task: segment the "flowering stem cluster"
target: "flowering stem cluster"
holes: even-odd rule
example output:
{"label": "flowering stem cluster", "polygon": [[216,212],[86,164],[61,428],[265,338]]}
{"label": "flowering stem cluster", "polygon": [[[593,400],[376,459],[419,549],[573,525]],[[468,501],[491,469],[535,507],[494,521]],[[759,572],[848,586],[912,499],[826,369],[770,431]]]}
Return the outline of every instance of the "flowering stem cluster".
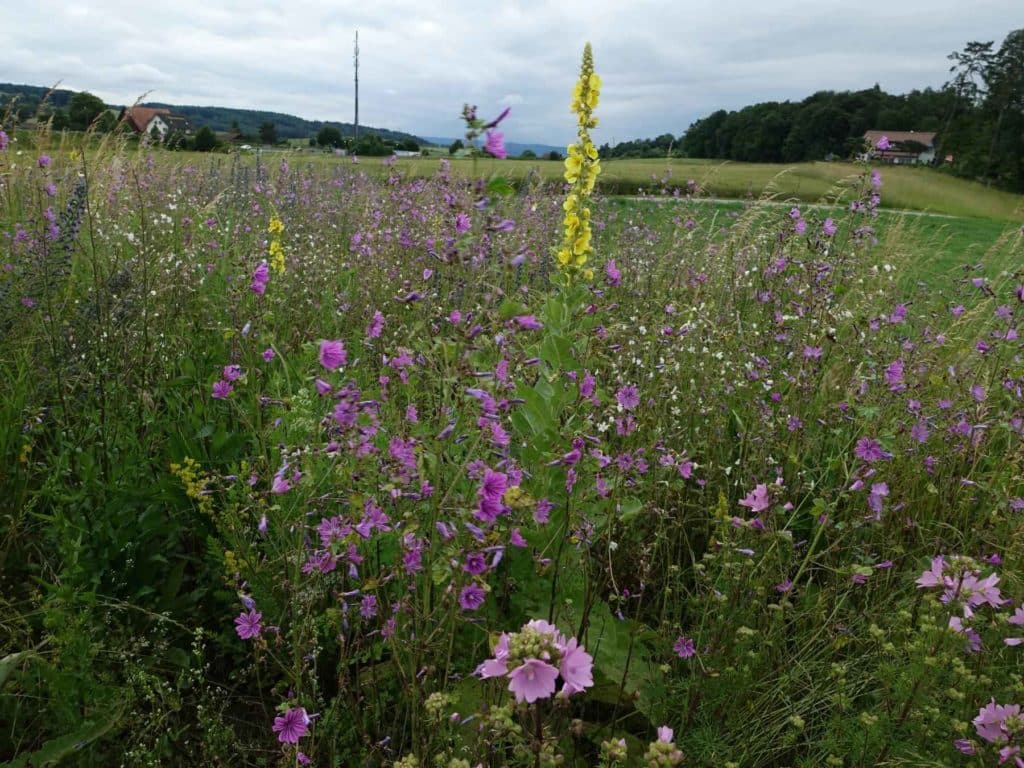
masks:
{"label": "flowering stem cluster", "polygon": [[571,188],[564,201],[563,240],[556,259],[561,270],[571,273],[583,268],[592,249],[591,242],[590,209],[586,205],[601,169],[598,152],[589,135],[589,130],[597,126],[597,118],[592,114],[598,103],[602,79],[594,72],[591,45],[587,43],[584,50],[579,79],[574,88],[571,110],[577,115],[578,141],[567,148],[564,177]]}
{"label": "flowering stem cluster", "polygon": [[275,215],[270,220],[268,227],[268,231],[271,237],[269,245],[269,258],[270,266],[279,274],[285,273],[285,256],[281,240],[281,236],[284,231],[284,225],[281,219]]}

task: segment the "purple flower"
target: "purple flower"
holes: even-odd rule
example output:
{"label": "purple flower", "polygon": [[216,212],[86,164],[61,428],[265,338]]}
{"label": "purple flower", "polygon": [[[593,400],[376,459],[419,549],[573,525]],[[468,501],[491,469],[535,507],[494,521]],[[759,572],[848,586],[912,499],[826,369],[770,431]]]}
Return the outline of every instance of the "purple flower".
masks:
{"label": "purple flower", "polygon": [[365,595],[361,600],[359,612],[364,619],[373,619],[377,614],[378,607],[377,604],[377,597],[374,595]]}
{"label": "purple flower", "polygon": [[571,638],[562,650],[562,655],[559,667],[559,671],[564,682],[562,690],[566,695],[572,695],[593,686],[593,678],[592,674],[593,660],[590,654],[583,648],[579,646],[576,638]]}
{"label": "purple flower", "polygon": [[485,129],[491,129],[496,127],[509,115],[510,111],[510,107],[506,107],[499,115],[499,116],[484,126]]}
{"label": "purple flower", "polygon": [[458,598],[460,607],[466,611],[475,611],[481,607],[485,600],[486,594],[482,587],[474,583],[468,585],[461,590]]}
{"label": "purple flower", "polygon": [[478,575],[487,570],[487,563],[484,554],[479,552],[476,552],[468,554],[463,566],[463,570],[473,575]]}
{"label": "purple flower", "polygon": [[548,698],[555,693],[555,683],[559,673],[556,668],[544,661],[535,658],[531,658],[509,673],[510,682],[508,688],[514,695],[517,702],[531,703],[542,698]]}
{"label": "purple flower", "polygon": [[876,144],[876,148],[882,151],[886,151],[891,149],[892,145],[888,137],[884,135],[878,139]]}
{"label": "purple flower", "polygon": [[234,620],[237,635],[243,640],[247,640],[259,637],[262,631],[261,618],[262,620],[262,614],[254,610],[250,610],[247,612],[243,612],[237,617]]}
{"label": "purple flower", "polygon": [[856,457],[868,463],[873,463],[879,460],[891,456],[882,449],[881,445],[874,440],[868,437],[862,437],[857,441],[854,452]]}
{"label": "purple flower", "polygon": [[455,221],[455,227],[457,234],[463,234],[469,231],[471,227],[471,220],[468,214],[464,212],[460,212],[456,214]]}
{"label": "purple flower", "polygon": [[615,287],[619,285],[621,281],[621,273],[614,260],[609,260],[606,266],[606,274],[609,285]]}
{"label": "purple flower", "polygon": [[47,168],[51,163],[51,159],[48,155],[44,154],[39,156],[38,161],[38,168]]}
{"label": "purple flower", "polygon": [[837,226],[832,218],[826,218],[823,224],[823,231],[826,236],[831,237],[835,235],[837,231]]}
{"label": "purple flower", "polygon": [[767,486],[764,484],[758,484],[748,495],[739,501],[739,505],[749,508],[753,513],[760,513],[769,507],[770,501]]}
{"label": "purple flower", "polygon": [[486,142],[484,146],[484,151],[498,159],[505,159],[507,156],[507,152],[503,142],[504,134],[496,130],[491,129],[486,131]]}
{"label": "purple flower", "polygon": [[679,658],[684,659],[689,659],[696,655],[696,650],[694,641],[690,638],[683,636],[679,636],[674,644],[673,649]]}
{"label": "purple flower", "polygon": [[633,385],[625,385],[618,390],[616,397],[618,404],[627,410],[631,410],[637,407],[640,401],[637,388]]}
{"label": "purple flower", "polygon": [[276,355],[275,351],[271,348],[268,348],[264,350],[262,354],[262,358],[265,362],[269,362],[273,360]]}
{"label": "purple flower", "polygon": [[310,719],[303,707],[287,709],[284,714],[275,718],[272,730],[278,734],[278,739],[281,743],[296,744],[307,733]]}
{"label": "purple flower", "polygon": [[233,387],[230,382],[222,379],[214,383],[212,390],[212,397],[215,399],[227,399],[233,391]]}
{"label": "purple flower", "polygon": [[1007,725],[1007,720],[1019,720],[1021,709],[1020,705],[1002,705],[996,704],[993,698],[988,705],[980,709],[977,717],[972,721],[975,726],[978,736],[990,743],[1006,742],[1011,734],[1010,730]]}
{"label": "purple flower", "polygon": [[282,468],[274,477],[271,488],[271,492],[278,495],[283,494],[291,490],[291,482],[284,474],[286,468]]}
{"label": "purple flower", "polygon": [[534,510],[533,517],[535,522],[542,525],[548,523],[550,512],[555,505],[547,499],[542,499],[537,502]]}
{"label": "purple flower", "polygon": [[263,295],[269,280],[269,270],[267,261],[263,260],[253,273],[251,283],[251,290],[258,295]]}
{"label": "purple flower", "polygon": [[325,340],[320,343],[319,352],[319,362],[325,369],[333,371],[342,366],[347,365],[347,352],[341,340]]}
{"label": "purple flower", "polygon": [[538,330],[543,328],[543,324],[538,321],[534,315],[521,315],[514,318],[514,320],[519,327],[524,330]]}
{"label": "purple flower", "polygon": [[4,151],[8,148],[9,139],[8,134],[2,130],[0,130],[0,151]]}
{"label": "purple flower", "polygon": [[229,365],[224,367],[222,373],[224,379],[230,382],[234,382],[240,378],[242,374],[242,368],[238,365]]}
{"label": "purple flower", "polygon": [[374,314],[369,325],[368,326],[366,332],[367,337],[372,338],[378,338],[383,330],[384,322],[384,316],[378,309]]}

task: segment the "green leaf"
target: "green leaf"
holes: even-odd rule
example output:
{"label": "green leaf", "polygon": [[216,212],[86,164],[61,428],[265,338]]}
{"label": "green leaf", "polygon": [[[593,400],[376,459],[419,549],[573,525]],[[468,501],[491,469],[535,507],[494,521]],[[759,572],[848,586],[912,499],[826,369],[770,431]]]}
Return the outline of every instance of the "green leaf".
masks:
{"label": "green leaf", "polygon": [[45,742],[41,749],[21,756],[9,762],[0,764],[0,768],[43,768],[57,764],[66,758],[81,751],[84,747],[103,736],[113,729],[121,717],[121,711],[109,719],[101,722],[88,721],[71,733]]}
{"label": "green leaf", "polygon": [[8,655],[0,660],[0,688],[1,690],[6,680],[14,669],[22,663],[38,655],[33,651],[27,650]]}
{"label": "green leaf", "polygon": [[494,176],[488,182],[486,186],[486,191],[488,195],[501,196],[507,196],[514,193],[514,188],[507,178],[500,176]]}

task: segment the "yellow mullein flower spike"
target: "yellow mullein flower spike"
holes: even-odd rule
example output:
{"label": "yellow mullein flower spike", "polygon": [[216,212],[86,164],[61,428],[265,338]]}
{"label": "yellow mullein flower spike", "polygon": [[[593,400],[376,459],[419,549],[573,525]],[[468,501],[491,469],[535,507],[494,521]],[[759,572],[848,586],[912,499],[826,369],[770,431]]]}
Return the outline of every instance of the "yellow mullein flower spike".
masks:
{"label": "yellow mullein flower spike", "polygon": [[572,89],[571,111],[577,115],[578,140],[567,148],[564,177],[571,187],[563,204],[564,212],[562,244],[555,254],[559,268],[570,274],[578,274],[588,280],[593,278],[593,270],[580,268],[588,262],[588,255],[592,250],[591,242],[590,211],[584,204],[593,191],[600,170],[598,150],[587,132],[598,123],[592,113],[599,101],[601,79],[593,70],[592,47],[587,42],[583,52],[579,78]]}

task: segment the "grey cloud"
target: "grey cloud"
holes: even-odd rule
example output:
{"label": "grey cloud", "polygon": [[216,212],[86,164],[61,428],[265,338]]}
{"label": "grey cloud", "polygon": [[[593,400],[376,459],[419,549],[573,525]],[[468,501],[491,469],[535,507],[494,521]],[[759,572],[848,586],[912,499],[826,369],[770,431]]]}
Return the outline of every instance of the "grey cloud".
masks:
{"label": "grey cloud", "polygon": [[584,40],[591,39],[604,86],[598,141],[681,132],[694,119],[717,108],[735,108],[761,100],[799,99],[816,90],[871,87],[876,81],[891,92],[941,84],[946,78],[947,54],[972,39],[1000,39],[1024,22],[1019,0],[980,0],[969,5],[953,0],[905,0],[897,5],[875,6],[830,0],[721,0],[711,3],[641,0],[629,3],[576,0],[487,3],[465,0],[440,3],[382,0],[371,3],[331,0],[177,0],[173,3],[128,5],[116,0],[42,0],[0,9],[0,79],[48,85],[62,79],[67,86],[91,90],[109,102],[130,103],[147,91],[157,101],[260,108],[322,119],[352,119],[352,37],[360,28],[360,113],[363,123],[429,135],[458,135],[461,104],[471,101],[487,116],[511,104],[513,113],[504,126],[508,140],[566,143],[575,135],[568,100]]}

